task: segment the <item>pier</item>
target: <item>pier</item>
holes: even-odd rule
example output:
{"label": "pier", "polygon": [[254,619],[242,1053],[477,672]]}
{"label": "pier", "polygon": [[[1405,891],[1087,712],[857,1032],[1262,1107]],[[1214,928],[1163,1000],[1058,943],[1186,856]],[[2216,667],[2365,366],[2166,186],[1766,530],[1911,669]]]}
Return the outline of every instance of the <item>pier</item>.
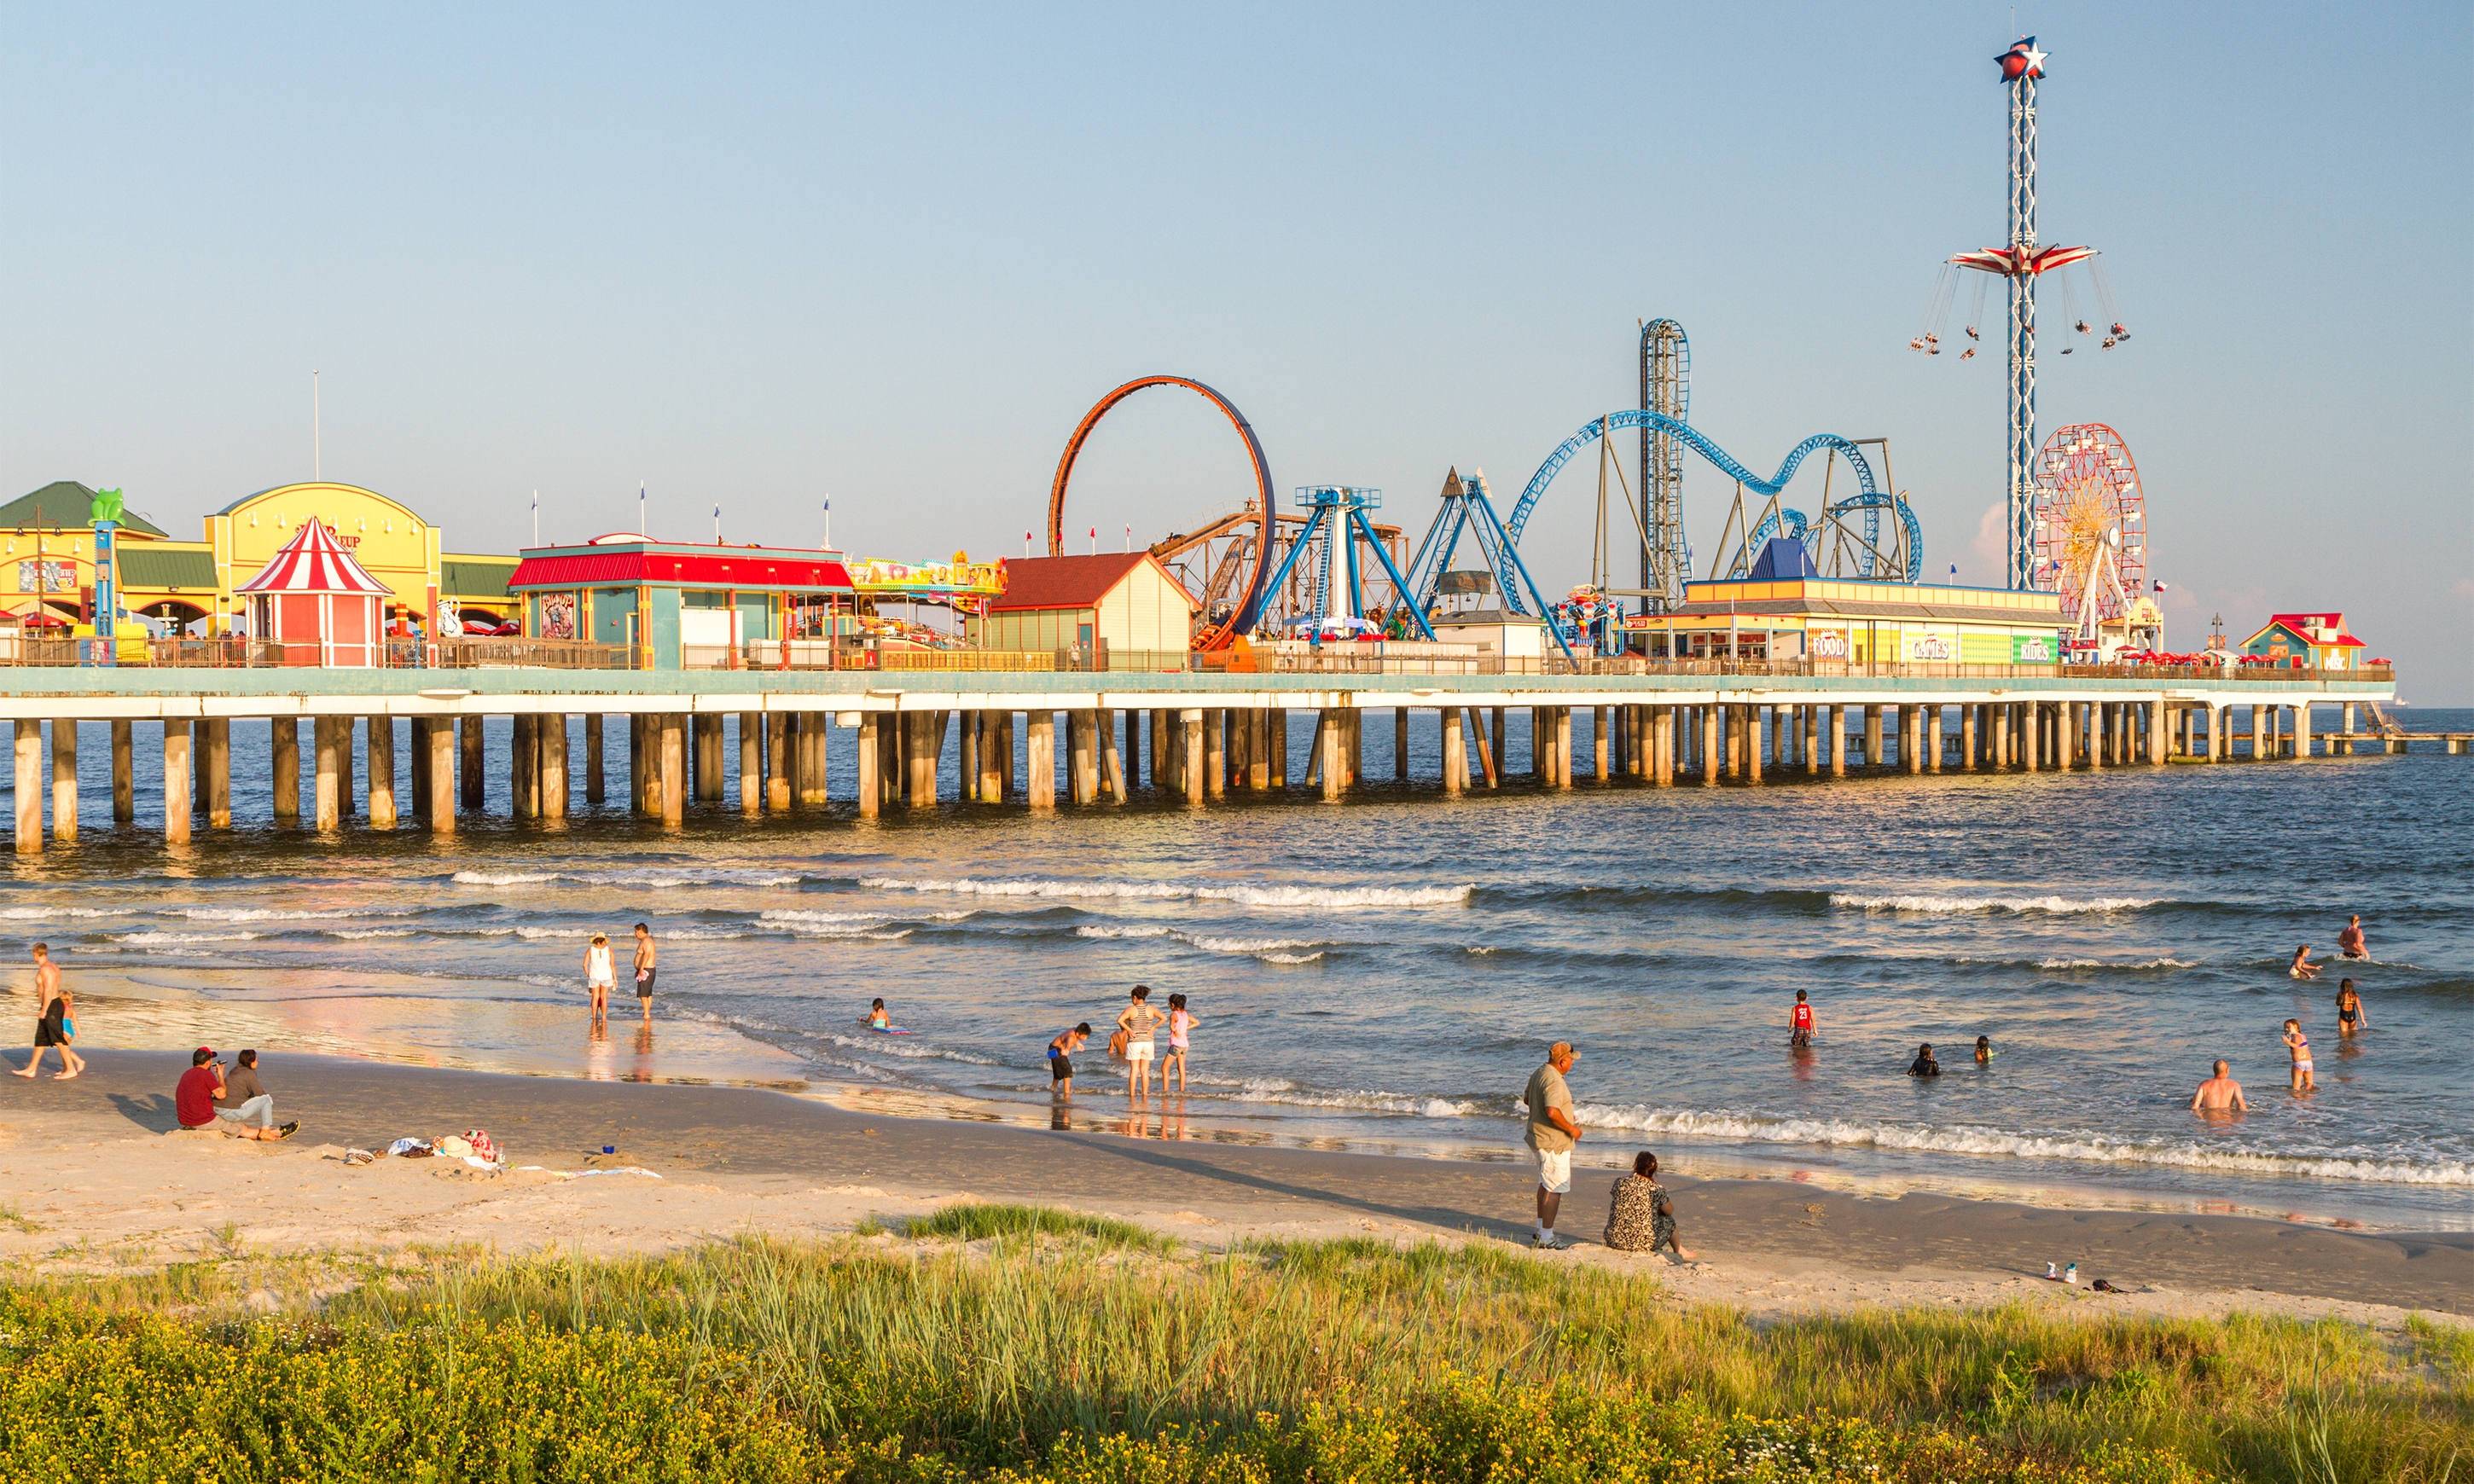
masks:
{"label": "pier", "polygon": [[[2057,665],[2045,674],[1983,677],[1658,673],[1484,675],[1176,672],[400,670],[19,668],[0,708],[14,723],[14,849],[29,854],[80,830],[78,750],[86,736],[109,746],[112,823],[134,823],[136,748],[161,748],[163,839],[231,829],[233,746],[266,746],[274,824],[317,831],[421,829],[446,835],[481,810],[496,775],[517,822],[563,821],[575,805],[623,801],[637,815],[680,827],[691,809],[788,815],[853,804],[862,819],[951,802],[1042,810],[1125,804],[1143,793],[1202,808],[1228,798],[1341,800],[1363,786],[1369,730],[1390,729],[1392,782],[1410,781],[1412,756],[1435,758],[1423,781],[1443,798],[1511,786],[1745,786],[1935,773],[2119,769],[2404,752],[2418,737],[2362,730],[2362,710],[2393,700],[2391,676],[2204,680],[2082,677]],[[2464,753],[2467,737],[2433,735],[2448,753]],[[2326,707],[2336,730],[2315,732],[2315,711]],[[829,749],[843,788],[828,792]]]}

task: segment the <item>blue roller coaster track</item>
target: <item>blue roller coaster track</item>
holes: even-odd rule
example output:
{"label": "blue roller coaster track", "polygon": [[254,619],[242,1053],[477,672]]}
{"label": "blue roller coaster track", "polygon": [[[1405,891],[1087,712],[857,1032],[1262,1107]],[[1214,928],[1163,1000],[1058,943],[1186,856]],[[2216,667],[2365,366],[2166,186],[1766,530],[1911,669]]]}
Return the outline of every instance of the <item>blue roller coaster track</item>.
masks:
{"label": "blue roller coaster track", "polygon": [[[1687,445],[1728,476],[1765,497],[1782,492],[1803,461],[1812,452],[1830,448],[1847,457],[1858,480],[1859,492],[1831,507],[1827,514],[1862,513],[1866,543],[1860,576],[1880,580],[1915,582],[1923,571],[1921,529],[1908,506],[1878,489],[1868,462],[1855,443],[1834,434],[1814,435],[1796,445],[1768,479],[1753,472],[1684,420],[1649,410],[1623,409],[1590,421],[1553,450],[1529,482],[1505,525],[1511,545],[1516,543],[1533,511],[1560,469],[1590,443],[1615,430],[1638,428],[1668,434]],[[1877,574],[1871,569],[1872,554],[1878,543],[1880,515],[1891,511],[1905,528],[1908,562],[1904,574]],[[1498,562],[1498,579],[1507,606],[1518,610],[1519,596],[1511,567]],[[1818,527],[1795,533],[1809,540]],[[1798,512],[1795,524],[1805,523]]]}

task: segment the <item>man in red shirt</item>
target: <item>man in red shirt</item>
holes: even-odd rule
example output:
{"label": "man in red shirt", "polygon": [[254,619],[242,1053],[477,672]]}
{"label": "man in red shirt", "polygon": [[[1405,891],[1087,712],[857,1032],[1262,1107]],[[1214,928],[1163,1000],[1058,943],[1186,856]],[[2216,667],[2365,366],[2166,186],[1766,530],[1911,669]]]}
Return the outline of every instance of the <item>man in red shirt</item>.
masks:
{"label": "man in red shirt", "polygon": [[[193,1053],[193,1066],[182,1076],[176,1089],[176,1113],[182,1129],[200,1129],[216,1123],[218,1116],[216,1100],[226,1095],[226,1084],[222,1066],[211,1048],[202,1046]],[[236,1123],[232,1127],[241,1137],[260,1140],[279,1140],[283,1137],[278,1130]]]}

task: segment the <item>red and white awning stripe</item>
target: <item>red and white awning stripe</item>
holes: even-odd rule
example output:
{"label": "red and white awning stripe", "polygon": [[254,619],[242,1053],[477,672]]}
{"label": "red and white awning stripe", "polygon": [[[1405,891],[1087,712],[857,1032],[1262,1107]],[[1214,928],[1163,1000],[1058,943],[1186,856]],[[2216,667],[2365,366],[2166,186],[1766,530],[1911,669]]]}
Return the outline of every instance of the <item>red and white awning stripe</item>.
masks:
{"label": "red and white awning stripe", "polygon": [[234,589],[238,593],[282,592],[356,594],[392,596],[392,588],[367,572],[317,516],[305,519],[295,536],[247,583]]}

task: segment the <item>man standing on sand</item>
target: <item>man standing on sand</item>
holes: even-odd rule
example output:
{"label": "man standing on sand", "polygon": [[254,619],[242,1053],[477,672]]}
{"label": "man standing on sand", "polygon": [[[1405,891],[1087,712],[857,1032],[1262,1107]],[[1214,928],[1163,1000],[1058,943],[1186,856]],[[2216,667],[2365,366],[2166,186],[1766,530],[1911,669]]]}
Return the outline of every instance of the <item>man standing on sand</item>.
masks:
{"label": "man standing on sand", "polygon": [[634,960],[636,990],[642,1010],[643,1023],[650,1024],[650,1011],[657,974],[657,947],[646,923],[641,922],[634,926],[636,944]]}
{"label": "man standing on sand", "polygon": [[49,958],[47,945],[38,943],[32,948],[38,999],[38,1017],[34,1039],[34,1050],[28,1065],[14,1074],[31,1079],[36,1077],[46,1047],[61,1046],[63,1068],[54,1078],[61,1081],[77,1075],[77,1065],[62,1022],[66,1012],[61,996],[61,970]]}
{"label": "man standing on sand", "polygon": [[2198,1087],[2189,1106],[2195,1112],[2248,1111],[2241,1085],[2229,1076],[2229,1062],[2219,1059],[2213,1064],[2213,1075]]}
{"label": "man standing on sand", "polygon": [[1525,1140],[1537,1159],[1539,1171],[1536,1247],[1556,1252],[1568,1246],[1554,1232],[1561,1196],[1570,1190],[1570,1157],[1582,1132],[1572,1114],[1573,1103],[1564,1078],[1578,1058],[1571,1043],[1559,1041],[1550,1046],[1546,1063],[1534,1072],[1522,1094],[1529,1113]]}

